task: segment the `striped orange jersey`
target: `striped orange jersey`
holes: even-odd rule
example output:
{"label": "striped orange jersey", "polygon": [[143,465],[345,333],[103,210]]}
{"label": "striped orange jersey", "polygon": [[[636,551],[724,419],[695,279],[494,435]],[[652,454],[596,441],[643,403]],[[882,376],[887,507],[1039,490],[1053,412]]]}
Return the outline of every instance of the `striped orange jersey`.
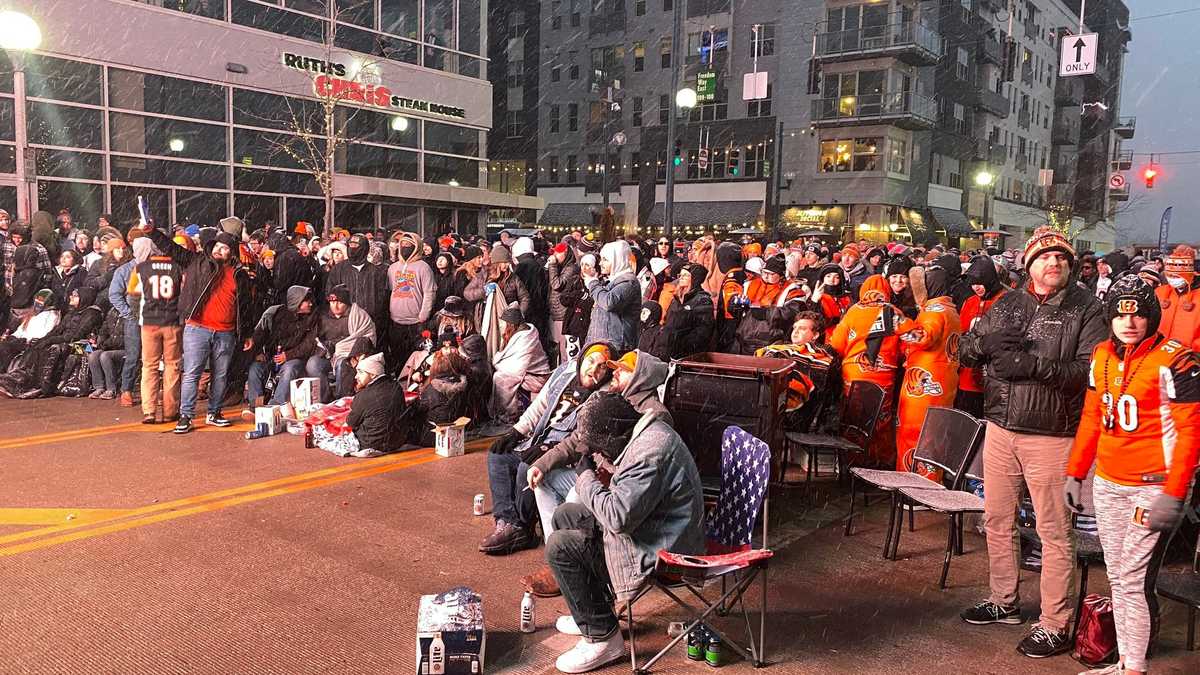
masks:
{"label": "striped orange jersey", "polygon": [[1115,483],[1132,486],[1162,484],[1164,493],[1181,499],[1185,498],[1192,483],[1200,447],[1200,361],[1195,354],[1179,342],[1157,334],[1130,350],[1111,339],[1099,343],[1093,353],[1082,417],[1068,466],[1068,475],[1083,480],[1095,461],[1097,475]]}

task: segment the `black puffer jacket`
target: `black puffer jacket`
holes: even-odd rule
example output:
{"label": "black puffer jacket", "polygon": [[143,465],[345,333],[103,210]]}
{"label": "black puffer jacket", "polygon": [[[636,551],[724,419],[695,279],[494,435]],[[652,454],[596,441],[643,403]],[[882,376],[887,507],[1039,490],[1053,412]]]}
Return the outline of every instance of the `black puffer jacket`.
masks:
{"label": "black puffer jacket", "polygon": [[361,448],[387,452],[395,450],[404,445],[410,433],[410,423],[404,398],[403,388],[388,376],[382,376],[354,395],[347,421],[359,442]]}
{"label": "black puffer jacket", "polygon": [[[180,317],[181,323],[185,323],[199,313],[208,297],[214,280],[224,264],[210,257],[211,244],[201,253],[190,251],[180,246],[160,230],[152,228],[147,230],[147,235],[159,250],[184,268],[184,280],[179,298]],[[234,256],[237,311],[235,332],[238,339],[243,340],[251,336],[260,313],[255,311],[254,281],[246,270],[237,263]]]}
{"label": "black puffer jacket", "polygon": [[[959,349],[961,363],[968,367],[985,366],[984,418],[1009,431],[1060,437],[1073,436],[1079,424],[1088,375],[1088,368],[1093,348],[1107,336],[1109,331],[1101,304],[1088,291],[1072,283],[1042,303],[1027,288],[1007,293],[961,338]],[[998,378],[990,366],[993,357],[1005,358],[1003,351],[999,356],[985,352],[983,341],[986,335],[1019,329],[1024,334],[1023,353],[1035,358],[1035,371],[1031,378],[1011,381]]]}
{"label": "black puffer jacket", "polygon": [[63,312],[61,321],[38,345],[45,345],[62,344],[86,339],[101,328],[104,315],[99,308],[95,306],[96,294],[93,289],[85,287],[77,289],[80,299],[79,308]]}
{"label": "black puffer jacket", "polygon": [[570,308],[574,307],[583,295],[584,291],[579,265],[574,251],[568,246],[562,265],[552,257],[549,262],[548,271],[549,293],[549,308],[551,320],[562,321]]}
{"label": "black puffer jacket", "polygon": [[670,359],[675,359],[697,353],[709,351],[714,327],[714,312],[712,298],[702,287],[698,287],[681,300],[678,296],[673,299],[668,311],[663,331],[666,335]]}
{"label": "black puffer jacket", "polygon": [[124,328],[125,320],[120,316],[120,312],[115,308],[110,308],[101,326],[97,332],[97,338],[95,350],[99,351],[122,350],[124,346]]}

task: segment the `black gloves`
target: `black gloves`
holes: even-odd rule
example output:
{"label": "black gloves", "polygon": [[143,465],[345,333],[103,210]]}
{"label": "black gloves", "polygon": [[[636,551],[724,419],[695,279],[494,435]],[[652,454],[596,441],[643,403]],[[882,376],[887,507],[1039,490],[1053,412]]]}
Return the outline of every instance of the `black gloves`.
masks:
{"label": "black gloves", "polygon": [[1000,379],[1008,381],[1014,381],[1032,379],[1036,373],[1037,365],[1037,357],[1031,354],[1015,351],[1004,351],[993,356],[990,362],[991,374]]}
{"label": "black gloves", "polygon": [[524,439],[516,430],[512,430],[494,441],[489,450],[493,454],[506,454],[513,451],[516,447]]}
{"label": "black gloves", "polygon": [[996,331],[983,336],[980,340],[980,345],[984,354],[994,358],[999,352],[1006,351],[1020,351],[1024,337],[1022,334],[1012,330],[1004,329],[1005,330]]}
{"label": "black gloves", "polygon": [[1084,507],[1081,495],[1083,483],[1080,479],[1068,476],[1064,488],[1064,495],[1065,501],[1069,509],[1073,512],[1079,514],[1083,513]]}

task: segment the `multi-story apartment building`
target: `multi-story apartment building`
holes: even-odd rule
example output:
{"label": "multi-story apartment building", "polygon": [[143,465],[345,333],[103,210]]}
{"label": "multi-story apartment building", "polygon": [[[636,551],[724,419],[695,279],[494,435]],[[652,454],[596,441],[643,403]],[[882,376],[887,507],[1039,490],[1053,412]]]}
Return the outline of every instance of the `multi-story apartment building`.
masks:
{"label": "multi-story apartment building", "polygon": [[[487,208],[538,208],[537,199],[487,190],[487,134],[492,125],[492,85],[488,82],[486,0],[372,0],[365,2],[294,0],[73,0],[66,2],[11,0],[4,7],[26,13],[42,28],[41,48],[23,58],[23,77],[15,77],[6,58],[0,71],[0,206],[10,210],[70,208],[78,221],[92,223],[100,213],[112,213],[122,223],[137,218],[136,196],[147,198],[151,216],[160,222],[213,224],[232,212],[256,227],[266,223],[323,222],[325,205],[316,177],[280,147],[304,133],[320,148],[329,129],[308,117],[323,94],[337,87],[360,87],[358,101],[338,105],[335,127],[346,130],[332,166],[336,224],[361,229],[397,226],[426,233],[445,230],[480,231]],[[28,147],[17,179],[16,120],[22,120]]]}
{"label": "multi-story apartment building", "polygon": [[[1061,0],[808,0],[798,2],[685,0],[682,86],[698,87],[702,100],[683,114],[676,139],[667,139],[671,66],[681,54],[671,43],[672,0],[551,0],[542,3],[537,192],[548,203],[540,221],[548,226],[585,225],[595,218],[602,198],[604,139],[625,141],[609,146],[610,199],[627,226],[653,231],[662,223],[665,172],[676,171],[676,225],[686,233],[776,221],[801,228],[821,227],[847,238],[977,239],[977,230],[993,225],[1013,234],[1012,245],[1051,213],[1072,218],[1082,243],[1104,243],[1109,201],[1093,189],[1106,184],[1108,161],[1115,154],[1121,55],[1129,38],[1127,30],[1101,36],[1104,73],[1093,77],[1058,78],[1059,35],[1078,30],[1077,8]],[[1087,11],[1106,26],[1121,24],[1122,0],[1092,0]],[[768,98],[744,101],[743,78],[755,69],[769,73]],[[618,110],[606,117],[602,95],[619,79]],[[990,186],[976,186],[974,177],[986,168],[995,177]],[[735,148],[737,176],[728,169]],[[1075,159],[1086,156],[1103,159],[1090,164]],[[1109,112],[1085,104],[1103,101]]]}
{"label": "multi-story apartment building", "polygon": [[[538,0],[492,0],[493,11],[489,13],[489,73],[493,86],[493,118],[495,122],[489,140],[488,188],[493,191],[518,195],[535,195],[537,188],[537,153],[539,134],[540,80],[537,67],[541,58],[539,17],[540,7]],[[493,209],[492,214],[497,219],[517,218],[531,220],[536,218],[536,210]]]}

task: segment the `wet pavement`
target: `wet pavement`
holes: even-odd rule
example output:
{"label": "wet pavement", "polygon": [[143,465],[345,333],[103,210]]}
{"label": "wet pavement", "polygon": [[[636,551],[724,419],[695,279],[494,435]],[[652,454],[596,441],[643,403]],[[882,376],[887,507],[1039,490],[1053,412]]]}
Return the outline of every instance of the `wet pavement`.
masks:
{"label": "wet pavement", "polygon": [[[551,673],[555,656],[574,642],[552,630],[562,599],[538,601],[536,634],[517,633],[520,578],[541,564],[542,548],[499,558],[484,557],[474,547],[491,530],[491,518],[471,516],[472,496],[486,490],[485,442],[475,442],[465,457],[444,459],[425,449],[373,459],[343,459],[305,447],[298,436],[244,441],[245,424],[177,437],[165,425],[141,426],[139,411],[104,401],[54,399],[49,401],[0,401],[0,588],[0,673],[414,673],[415,612],[419,596],[466,584],[483,594],[487,625],[487,673]],[[917,531],[904,533],[896,563],[880,559],[886,511],[874,505],[849,539],[840,532],[846,499],[824,482],[809,506],[802,489],[772,495],[770,543],[778,552],[769,573],[768,673],[1076,673],[1083,669],[1066,655],[1034,662],[1013,650],[1028,626],[973,627],[956,618],[962,608],[986,595],[986,563],[982,538],[969,533],[964,556],[953,559],[948,591],[937,590],[946,521],[935,514],[917,514]],[[1166,605],[1154,673],[1200,673],[1200,653],[1183,651],[1186,614],[1177,604]],[[667,623],[685,618],[658,595],[636,605],[639,650],[665,645]],[[655,672],[709,672],[709,667],[686,660],[681,645],[656,665]],[[1036,614],[1036,574],[1022,573],[1026,614]],[[1092,570],[1091,590],[1105,592],[1103,571]],[[604,669],[606,673],[629,672],[626,660]],[[750,672],[749,664],[733,662],[722,670]],[[716,622],[722,628],[738,627],[732,615]]]}

